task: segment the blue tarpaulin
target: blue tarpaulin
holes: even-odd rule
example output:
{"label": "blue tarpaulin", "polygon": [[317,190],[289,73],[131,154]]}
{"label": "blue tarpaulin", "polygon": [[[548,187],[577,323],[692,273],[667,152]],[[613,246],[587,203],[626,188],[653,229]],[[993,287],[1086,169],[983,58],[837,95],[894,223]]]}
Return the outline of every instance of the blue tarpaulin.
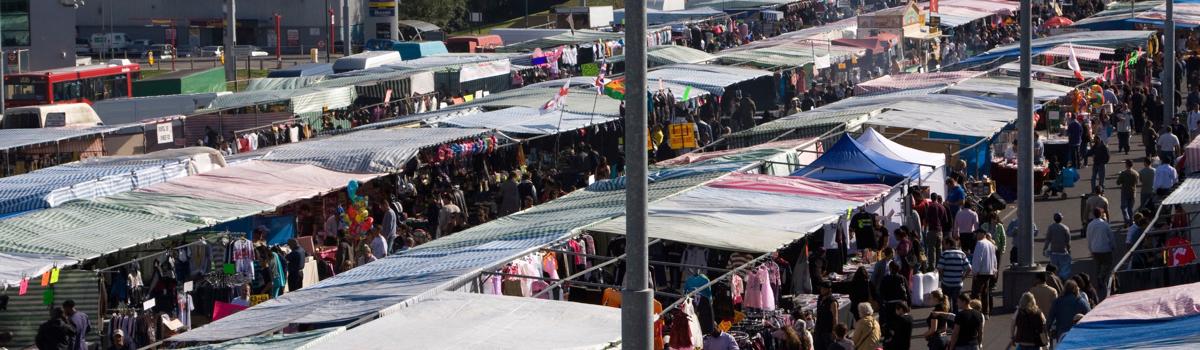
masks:
{"label": "blue tarpaulin", "polygon": [[[295,237],[295,229],[296,219],[294,215],[281,215],[277,216],[263,216],[249,217],[213,226],[211,230],[216,231],[225,231],[251,234],[254,230],[260,226],[264,226],[267,230],[267,234],[264,241],[271,245],[275,245],[286,244],[288,240]],[[260,237],[251,237],[256,241]]]}
{"label": "blue tarpaulin", "polygon": [[1139,319],[1129,319],[1081,323],[1073,327],[1056,349],[1195,349],[1200,343],[1200,314],[1178,317],[1143,320]]}
{"label": "blue tarpaulin", "polygon": [[792,176],[804,176],[821,180],[853,184],[880,183],[891,185],[919,175],[919,166],[914,164],[892,159],[866,148],[848,135],[844,135],[841,139],[815,161],[792,174]]}

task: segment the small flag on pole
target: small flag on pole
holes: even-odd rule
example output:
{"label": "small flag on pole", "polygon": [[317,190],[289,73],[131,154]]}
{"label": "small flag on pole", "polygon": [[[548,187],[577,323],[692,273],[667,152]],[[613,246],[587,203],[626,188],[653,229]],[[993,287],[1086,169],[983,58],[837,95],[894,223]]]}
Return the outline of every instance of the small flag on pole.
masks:
{"label": "small flag on pole", "polygon": [[556,109],[562,108],[562,106],[565,102],[564,98],[568,94],[569,90],[570,79],[565,79],[564,85],[560,89],[551,100],[548,101],[539,109],[542,114],[544,114]]}
{"label": "small flag on pole", "polygon": [[1076,57],[1076,55],[1072,45],[1068,44],[1069,53],[1069,57],[1068,66],[1073,72],[1075,77],[1079,80],[1085,80]]}

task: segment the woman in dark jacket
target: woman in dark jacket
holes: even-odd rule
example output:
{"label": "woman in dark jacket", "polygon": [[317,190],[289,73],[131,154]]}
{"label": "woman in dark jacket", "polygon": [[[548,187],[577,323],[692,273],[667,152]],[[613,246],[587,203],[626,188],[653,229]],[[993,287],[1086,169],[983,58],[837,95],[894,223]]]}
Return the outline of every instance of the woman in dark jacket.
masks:
{"label": "woman in dark jacket", "polygon": [[[868,275],[864,267],[860,266],[855,272],[849,284],[849,297],[851,301],[851,305],[857,305],[863,302],[868,302],[870,297],[870,285]],[[859,315],[856,307],[852,307],[851,311],[856,319],[861,318],[861,315]]]}

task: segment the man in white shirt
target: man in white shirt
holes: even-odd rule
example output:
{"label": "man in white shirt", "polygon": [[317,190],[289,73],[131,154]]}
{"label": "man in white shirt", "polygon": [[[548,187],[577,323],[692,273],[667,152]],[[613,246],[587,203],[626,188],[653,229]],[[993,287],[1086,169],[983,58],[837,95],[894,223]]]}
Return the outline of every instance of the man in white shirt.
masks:
{"label": "man in white shirt", "polygon": [[389,251],[389,245],[386,239],[383,235],[382,230],[380,225],[375,225],[372,229],[371,239],[370,243],[371,253],[375,259],[381,259],[387,256]]}
{"label": "man in white shirt", "polygon": [[973,298],[978,299],[982,301],[983,307],[981,311],[985,316],[989,314],[992,308],[991,291],[995,284],[998,271],[996,256],[996,247],[992,240],[990,234],[983,230],[979,230],[974,233],[978,240],[974,248],[971,260],[971,265],[975,273],[972,283],[972,292]]}
{"label": "man in white shirt", "polygon": [[1175,168],[1165,161],[1160,160],[1159,164],[1155,169],[1153,185],[1157,198],[1165,198],[1178,180],[1178,176]]}
{"label": "man in white shirt", "polygon": [[1173,164],[1180,148],[1180,140],[1171,132],[1169,127],[1163,127],[1161,129],[1157,144],[1160,160],[1165,163],[1174,165]]}
{"label": "man in white shirt", "polygon": [[1096,281],[1106,281],[1112,265],[1113,245],[1112,231],[1108,222],[1103,219],[1104,214],[1102,209],[1096,208],[1092,214],[1093,220],[1086,226],[1088,245],[1096,266],[1096,274],[1094,277]]}

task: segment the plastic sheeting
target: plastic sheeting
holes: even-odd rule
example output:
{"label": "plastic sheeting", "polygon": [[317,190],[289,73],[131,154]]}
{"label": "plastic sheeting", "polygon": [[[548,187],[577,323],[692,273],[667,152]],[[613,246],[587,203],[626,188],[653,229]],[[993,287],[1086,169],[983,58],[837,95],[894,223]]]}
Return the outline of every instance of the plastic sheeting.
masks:
{"label": "plastic sheeting", "polygon": [[345,327],[335,327],[337,328],[320,329],[297,333],[252,337],[220,343],[184,348],[188,350],[299,350],[312,349],[316,345],[320,344],[345,331]]}
{"label": "plastic sheeting", "polygon": [[1200,178],[1196,177],[1190,177],[1183,180],[1183,182],[1163,201],[1162,205],[1195,204],[1200,203]]}
{"label": "plastic sheeting", "polygon": [[[815,195],[821,188],[837,188],[839,184],[823,184],[819,180],[778,178],[770,182],[762,177],[740,177],[717,186],[702,186],[651,204],[648,208],[647,233],[650,237],[727,250],[750,252],[771,252],[833,221],[846,210],[862,205],[862,201],[847,200],[842,198],[878,197],[889,189],[885,186],[851,188],[850,192],[855,194],[839,198],[832,195]],[[625,218],[619,217],[588,228],[586,230],[625,235]]]}
{"label": "plastic sheeting", "polygon": [[916,177],[919,172],[918,166],[914,164],[892,159],[866,148],[848,135],[844,135],[841,139],[815,161],[792,174],[794,176],[804,176],[816,179],[846,183],[881,183],[892,185],[910,178]]}
{"label": "plastic sheeting", "polygon": [[0,287],[19,287],[22,278],[40,275],[56,266],[67,266],[72,265],[79,260],[64,256],[17,253],[0,253]]}
{"label": "plastic sheeting", "polygon": [[526,107],[514,107],[494,111],[462,116],[440,121],[438,125],[465,128],[483,128],[496,129],[502,132],[518,134],[551,135],[560,133],[564,130],[572,130],[608,122],[619,118],[614,117],[582,114],[562,111],[551,111],[543,114],[539,109]]}
{"label": "plastic sheeting", "polygon": [[429,298],[392,314],[332,337],[312,349],[393,349],[399,344],[412,349],[605,349],[620,339],[620,309],[590,304],[517,297],[451,292],[446,292]]}
{"label": "plastic sheeting", "polygon": [[[658,81],[668,82],[704,90],[716,95],[723,95],[726,88],[739,83],[771,75],[769,71],[755,69],[708,65],[683,64],[666,66],[648,72],[647,76],[648,90],[655,88]],[[676,95],[682,95],[682,90],[677,90]]]}
{"label": "plastic sheeting", "polygon": [[305,164],[294,164],[263,161],[251,161],[237,166],[214,171],[204,174],[177,179],[145,188],[138,191],[241,203],[252,203],[275,207],[279,207],[294,201],[318,196],[344,187],[352,180],[364,182],[383,174],[352,174],[336,172]]}
{"label": "plastic sheeting", "polygon": [[268,152],[260,159],[276,162],[313,165],[336,172],[374,174],[398,172],[423,148],[440,145],[455,140],[482,136],[489,132],[485,129],[427,128],[397,128],[391,129],[366,130],[345,135],[278,146]]}
{"label": "plastic sheeting", "polygon": [[224,166],[224,160],[216,150],[204,147],[192,147],[180,149],[154,152],[147,155],[93,158],[38,170],[33,172],[0,179],[0,214],[21,212],[52,207],[72,200],[93,198],[120,193],[172,179],[206,171]]}

